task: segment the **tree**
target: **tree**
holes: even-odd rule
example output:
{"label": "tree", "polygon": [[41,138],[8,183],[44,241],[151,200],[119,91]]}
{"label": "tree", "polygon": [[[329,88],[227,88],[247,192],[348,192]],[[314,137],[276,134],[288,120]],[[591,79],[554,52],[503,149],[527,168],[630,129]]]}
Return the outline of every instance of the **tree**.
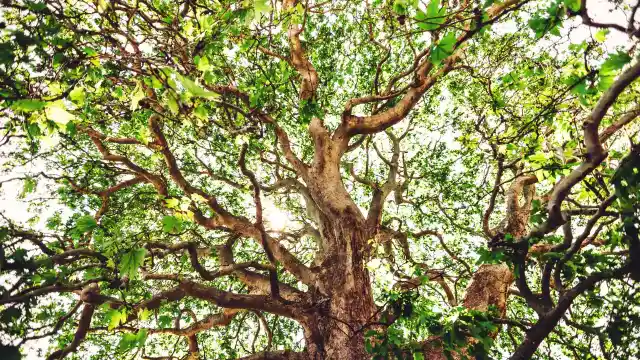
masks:
{"label": "tree", "polygon": [[[361,1],[51,0],[3,0],[0,18],[0,84],[5,201],[14,195],[30,204],[30,221],[19,222],[7,201],[0,221],[1,319],[2,353],[17,359],[35,339],[52,339],[45,357],[177,359],[421,359],[638,358],[640,314],[639,168],[638,126],[640,61],[634,58],[640,30],[636,15],[640,2],[591,5],[584,1]],[[600,20],[607,5],[621,18]],[[22,182],[19,195],[5,189]]]}

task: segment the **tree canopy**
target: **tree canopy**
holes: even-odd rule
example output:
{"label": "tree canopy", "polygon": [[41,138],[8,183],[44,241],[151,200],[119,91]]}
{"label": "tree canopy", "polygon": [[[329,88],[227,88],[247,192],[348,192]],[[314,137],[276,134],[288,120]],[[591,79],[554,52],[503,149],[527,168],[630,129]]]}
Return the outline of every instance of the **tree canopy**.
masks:
{"label": "tree canopy", "polygon": [[640,121],[639,0],[365,0],[242,0],[0,0],[0,353],[3,358],[90,359],[514,359],[640,359]]}

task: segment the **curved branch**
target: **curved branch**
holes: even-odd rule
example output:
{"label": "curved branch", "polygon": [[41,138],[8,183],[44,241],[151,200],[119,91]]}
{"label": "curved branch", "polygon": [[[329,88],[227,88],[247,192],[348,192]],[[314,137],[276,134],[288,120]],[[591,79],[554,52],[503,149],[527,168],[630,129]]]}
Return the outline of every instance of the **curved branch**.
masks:
{"label": "curved branch", "polygon": [[[586,159],[567,176],[555,185],[547,206],[549,216],[547,221],[538,228],[532,231],[529,237],[539,237],[552,230],[560,226],[563,222],[563,218],[561,212],[561,205],[568,195],[572,187],[581,181],[599,165],[608,156],[607,152],[603,149],[598,130],[601,122],[603,118],[622,92],[634,81],[640,76],[640,61],[638,61],[621,73],[608,90],[602,95],[589,116],[583,123],[584,135],[584,142],[586,149]],[[605,139],[613,133],[607,131],[604,136]]]}
{"label": "curved branch", "polygon": [[[290,63],[298,72],[302,78],[302,82],[300,90],[300,99],[304,101],[312,100],[315,96],[319,82],[318,73],[314,67],[305,55],[300,38],[300,34],[304,31],[307,15],[307,9],[305,8],[304,18],[302,24],[299,26],[293,23],[289,26],[288,33],[290,48]],[[285,0],[283,4],[284,10],[292,10],[298,4],[298,0]]]}
{"label": "curved branch", "polygon": [[252,185],[254,202],[256,208],[255,213],[256,218],[255,225],[258,229],[260,233],[260,238],[262,247],[268,259],[272,266],[269,270],[271,293],[274,298],[280,298],[279,283],[277,273],[277,265],[273,253],[267,243],[267,234],[263,224],[263,219],[262,212],[263,210],[260,195],[260,185],[254,173],[247,168],[246,163],[246,158],[247,144],[244,144],[241,149],[238,163],[243,174],[248,177]]}
{"label": "curved branch", "polygon": [[349,137],[359,134],[369,134],[382,131],[404,119],[420,100],[425,93],[441,78],[455,68],[454,66],[461,58],[463,44],[484,26],[496,21],[505,14],[525,3],[517,0],[509,0],[492,5],[487,11],[488,19],[471,30],[472,22],[465,27],[466,32],[459,36],[454,47],[453,53],[444,60],[442,66],[434,73],[430,75],[434,67],[431,61],[424,61],[415,69],[415,81],[400,100],[392,107],[384,111],[368,116],[356,116],[347,111],[342,115],[342,122],[335,134],[345,134]]}
{"label": "curved branch", "polygon": [[[47,358],[47,360],[59,360],[65,358],[69,353],[74,352],[84,339],[89,329],[95,308],[93,304],[85,302],[80,318],[76,332],[75,332],[73,340],[67,346],[52,353]],[[90,285],[82,292],[93,292],[97,294],[98,289],[97,286]]]}

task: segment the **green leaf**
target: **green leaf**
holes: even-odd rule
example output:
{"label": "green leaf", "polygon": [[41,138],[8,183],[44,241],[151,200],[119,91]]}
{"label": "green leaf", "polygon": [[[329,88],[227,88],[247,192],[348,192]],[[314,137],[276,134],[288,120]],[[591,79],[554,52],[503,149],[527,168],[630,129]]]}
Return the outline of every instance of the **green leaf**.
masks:
{"label": "green leaf", "polygon": [[[572,86],[571,91],[572,93],[580,95],[585,95],[589,93],[589,89],[587,86],[586,79],[583,79],[576,83],[570,83],[568,84]],[[574,77],[567,81],[574,80],[579,80],[577,76],[576,76]]]}
{"label": "green leaf", "polygon": [[366,339],[365,344],[365,350],[367,353],[372,354],[373,352],[373,347],[370,339]]}
{"label": "green leaf", "polygon": [[83,51],[86,55],[90,57],[97,56],[98,54],[93,48],[89,47],[85,47],[84,46]]}
{"label": "green leaf", "polygon": [[255,20],[259,20],[262,14],[271,10],[271,6],[269,5],[268,0],[255,0],[253,8],[254,8],[254,18]]}
{"label": "green leaf", "polygon": [[615,76],[600,76],[599,79],[597,86],[598,90],[602,91],[606,91],[614,82],[615,80]]}
{"label": "green leaf", "polygon": [[192,80],[188,78],[183,76],[178,76],[181,83],[188,92],[194,96],[198,97],[207,98],[218,98],[220,95],[214,92],[205,90],[199,85]]}
{"label": "green leaf", "polygon": [[26,195],[34,192],[37,184],[37,182],[34,178],[30,177],[26,177],[23,184],[23,189],[19,197],[23,199]]}
{"label": "green leaf", "polygon": [[138,347],[140,347],[144,346],[145,343],[148,335],[148,333],[146,329],[140,329],[137,334],[137,341]]}
{"label": "green leaf", "polygon": [[99,57],[98,56],[98,52],[93,49],[94,48],[88,47],[86,47],[82,49],[85,53],[90,59],[90,61],[94,66],[99,67],[100,65]]}
{"label": "green leaf", "polygon": [[209,70],[210,66],[210,64],[208,58],[205,56],[203,56],[199,58],[197,62],[197,69],[203,72]]}
{"label": "green leaf", "polygon": [[140,84],[138,84],[133,91],[133,92],[131,96],[131,102],[130,109],[131,111],[135,111],[138,107],[139,105],[139,101],[143,99],[145,96],[145,94]]}
{"label": "green leaf", "polygon": [[605,41],[608,34],[609,34],[609,30],[607,29],[602,29],[598,31],[597,31],[594,37],[595,40],[601,43]]}
{"label": "green leaf", "polygon": [[561,35],[560,34],[560,29],[561,23],[557,21],[557,17],[556,13],[559,11],[557,5],[552,5],[547,11],[549,17],[538,14],[534,15],[528,22],[529,27],[534,31],[536,35],[536,39],[538,39],[545,35],[548,31],[549,32],[557,36]]}
{"label": "green leaf", "polygon": [[540,152],[534,154],[529,156],[529,160],[539,163],[541,163],[545,162],[547,158],[545,154]]}
{"label": "green leaf", "polygon": [[505,256],[504,250],[500,249],[494,250],[489,250],[485,248],[481,248],[477,251],[480,256],[476,262],[477,265],[486,263],[489,264],[494,264],[502,262]]}
{"label": "green leaf", "polygon": [[456,32],[450,31],[439,41],[437,45],[433,47],[431,53],[430,58],[433,64],[438,65],[452,53],[457,40],[455,33]]}
{"label": "green leaf", "polygon": [[161,328],[166,328],[170,326],[172,321],[172,317],[166,315],[162,315],[158,317],[158,322]]}
{"label": "green leaf", "polygon": [[75,116],[64,109],[62,103],[56,103],[54,104],[50,104],[46,109],[46,115],[48,119],[57,123],[63,126],[75,119]]}
{"label": "green leaf", "polygon": [[126,322],[127,318],[126,310],[124,309],[121,311],[114,309],[107,311],[106,317],[108,324],[108,330],[111,330]]}
{"label": "green leaf", "polygon": [[68,122],[65,126],[64,132],[65,131],[69,136],[73,137],[77,132],[77,127],[75,123],[73,122]]}
{"label": "green leaf", "polygon": [[16,111],[32,112],[33,111],[41,110],[46,106],[46,102],[38,100],[28,99],[23,100],[19,100],[15,102],[11,105],[11,108]]}
{"label": "green leaf", "polygon": [[27,7],[35,12],[40,12],[45,9],[47,8],[46,3],[44,2],[39,2],[31,1],[27,2],[28,5],[29,6]]}
{"label": "green leaf", "polygon": [[151,86],[155,89],[161,89],[163,88],[163,84],[161,80],[154,76],[152,77],[151,78]]}
{"label": "green leaf", "polygon": [[[166,206],[171,209],[176,208],[178,208],[180,204],[180,200],[176,198],[169,198],[165,200]],[[163,222],[164,224],[164,219]]]}
{"label": "green leaf", "polygon": [[[444,6],[444,4],[441,8],[440,0],[431,0],[428,6],[427,7],[427,16],[430,18],[436,18],[445,16],[446,10]],[[444,19],[440,20],[438,21],[444,22]]]}
{"label": "green leaf", "polygon": [[206,108],[201,104],[194,109],[194,115],[198,118],[204,120],[206,120],[208,117],[208,112]]}
{"label": "green leaf", "polygon": [[424,30],[433,30],[438,28],[445,22],[446,18],[445,19],[446,10],[444,7],[440,7],[440,0],[431,0],[427,8],[427,11],[425,12],[419,9],[416,14],[417,23],[420,28]]}
{"label": "green leaf", "polygon": [[173,216],[164,216],[162,220],[163,227],[163,231],[169,233],[176,234],[174,233],[179,233],[182,229],[182,225],[180,221],[180,220]]}
{"label": "green leaf", "polygon": [[69,97],[73,102],[81,105],[84,104],[85,99],[86,97],[84,88],[80,87],[76,87],[69,93]]}
{"label": "green leaf", "polygon": [[145,344],[147,336],[147,329],[142,329],[135,333],[124,333],[122,336],[118,345],[118,349],[122,352],[130,350],[137,347],[141,347]]}
{"label": "green leaf", "polygon": [[137,248],[139,249],[134,249],[124,254],[120,262],[119,267],[120,273],[128,275],[131,280],[136,276],[138,268],[142,265],[147,252],[147,250],[143,248]]}
{"label": "green leaf", "polygon": [[608,75],[624,67],[628,63],[632,60],[631,56],[624,52],[620,51],[616,53],[610,53],[609,56],[602,65],[600,69],[600,74],[604,75]]}
{"label": "green leaf", "polygon": [[123,333],[120,340],[118,344],[118,349],[120,352],[124,352],[129,350],[135,348],[137,344],[137,334],[131,333]]}
{"label": "green leaf", "polygon": [[177,100],[171,92],[167,92],[166,98],[166,102],[168,107],[172,114],[176,115],[180,112],[180,108]]}
{"label": "green leaf", "polygon": [[104,12],[108,9],[109,5],[109,3],[105,0],[98,0],[98,9],[100,12]]}
{"label": "green leaf", "polygon": [[396,14],[401,15],[406,15],[408,12],[408,7],[406,1],[407,0],[395,0],[393,4],[393,10]]}
{"label": "green leaf", "polygon": [[37,138],[41,136],[42,134],[40,127],[37,122],[33,122],[33,123],[28,124],[27,128],[27,132],[30,136],[32,138]]}
{"label": "green leaf", "polygon": [[141,321],[145,321],[150,317],[151,313],[151,311],[149,311],[146,307],[138,311],[138,317]]}
{"label": "green leaf", "polygon": [[581,6],[580,0],[564,0],[564,4],[570,9],[576,12],[580,10]]}
{"label": "green leaf", "polygon": [[76,222],[76,229],[81,232],[84,233],[91,231],[97,227],[97,223],[93,216],[86,215],[88,216],[83,216],[77,219]]}

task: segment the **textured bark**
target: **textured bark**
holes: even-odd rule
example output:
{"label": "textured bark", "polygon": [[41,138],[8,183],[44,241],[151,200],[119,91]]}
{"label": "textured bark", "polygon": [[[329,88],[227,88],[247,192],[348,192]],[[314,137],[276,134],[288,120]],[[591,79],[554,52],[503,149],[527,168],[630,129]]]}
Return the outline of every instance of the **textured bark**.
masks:
{"label": "textured bark", "polygon": [[[373,301],[370,278],[366,265],[369,231],[348,216],[324,226],[325,231],[322,235],[325,241],[330,244],[330,251],[324,261],[318,278],[321,284],[322,292],[315,301],[316,306],[302,323],[304,328],[309,359],[370,359],[364,348],[364,331],[377,321],[377,308]],[[505,313],[509,287],[513,280],[512,272],[505,264],[499,265],[483,265],[474,274],[463,301],[464,306],[471,309],[485,311],[492,305],[497,308],[502,317]],[[446,359],[438,337],[434,337],[424,342],[423,349],[426,359]]]}
{"label": "textured bark", "polygon": [[369,274],[366,267],[367,231],[354,221],[345,219],[326,227],[323,236],[330,247],[330,254],[325,258],[319,279],[326,294],[320,301],[321,306],[326,306],[317,317],[307,324],[309,339],[315,342],[315,349],[310,349],[312,356],[325,355],[318,358],[335,359],[362,359],[367,358],[364,345],[363,327],[372,321],[375,315],[376,309],[373,299]]}
{"label": "textured bark", "polygon": [[513,274],[506,264],[490,265],[484,264],[474,274],[471,282],[466,292],[463,304],[466,308],[483,311],[487,311],[491,305],[496,307],[501,317],[504,317],[506,310],[506,303],[508,296],[508,290],[513,280]]}

